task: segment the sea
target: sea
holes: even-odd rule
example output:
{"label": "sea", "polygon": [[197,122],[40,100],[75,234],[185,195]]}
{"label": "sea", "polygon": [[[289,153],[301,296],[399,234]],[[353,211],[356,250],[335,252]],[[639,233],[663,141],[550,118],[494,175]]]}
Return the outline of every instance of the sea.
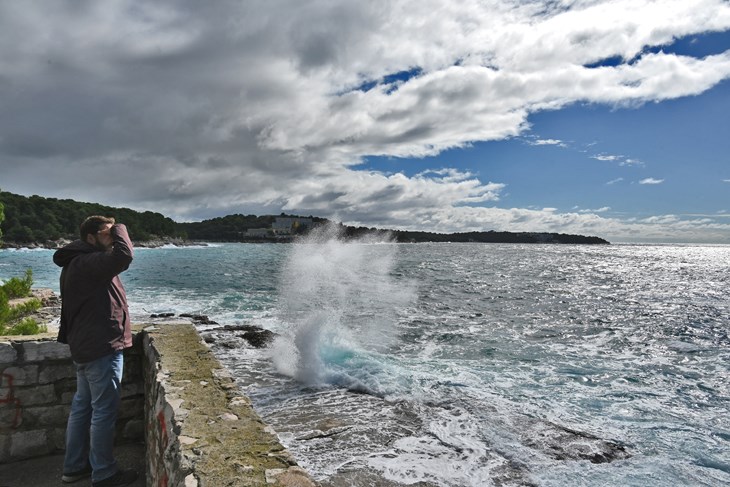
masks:
{"label": "sea", "polygon": [[[722,486],[730,483],[730,245],[596,245],[429,243],[405,244],[369,237],[347,242],[325,231],[291,244],[214,244],[184,247],[138,248],[131,268],[122,275],[135,321],[144,322],[154,313],[202,313],[219,324],[199,325],[201,333],[216,337],[212,349],[300,465],[325,487],[354,486]],[[36,286],[58,290],[59,269],[51,262],[51,250],[0,250],[0,280],[20,275],[31,267]],[[254,348],[233,331],[221,331],[221,325],[256,325],[278,336],[267,348]]]}

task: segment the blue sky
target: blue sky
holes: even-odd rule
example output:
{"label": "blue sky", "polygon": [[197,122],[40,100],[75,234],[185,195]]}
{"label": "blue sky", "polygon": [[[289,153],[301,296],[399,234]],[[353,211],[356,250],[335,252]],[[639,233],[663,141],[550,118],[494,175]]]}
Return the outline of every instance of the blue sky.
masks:
{"label": "blue sky", "polygon": [[[507,184],[498,204],[505,207],[556,208],[562,211],[608,209],[601,212],[608,215],[645,217],[658,214],[692,215],[701,214],[716,217],[724,211],[730,220],[730,183],[723,180],[730,180],[730,82],[726,81],[700,95],[635,107],[617,108],[592,104],[578,104],[556,111],[545,111],[529,116],[530,129],[519,136],[504,140],[475,143],[470,147],[445,151],[436,156],[424,158],[399,158],[379,157],[369,158],[359,167],[381,171],[400,171],[410,176],[423,171],[424,167],[451,167],[474,172],[482,179]],[[640,184],[647,179],[662,180],[656,184]]]}
{"label": "blue sky", "polygon": [[182,222],[238,213],[319,215],[352,225],[445,232],[492,230],[554,232],[596,235],[613,241],[730,243],[730,170],[727,114],[730,104],[730,4],[724,0],[375,0],[368,2],[297,0],[201,3],[197,2],[119,0],[78,4],[31,0],[0,3],[0,189],[21,194],[68,198],[160,212]]}

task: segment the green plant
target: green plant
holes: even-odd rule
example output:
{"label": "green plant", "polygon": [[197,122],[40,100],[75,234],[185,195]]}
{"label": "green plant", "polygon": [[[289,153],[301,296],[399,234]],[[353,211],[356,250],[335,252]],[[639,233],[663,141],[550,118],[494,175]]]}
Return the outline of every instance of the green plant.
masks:
{"label": "green plant", "polygon": [[47,325],[39,325],[35,319],[31,318],[23,318],[20,322],[8,327],[0,324],[0,335],[32,335],[41,333],[45,333],[47,330]]}
{"label": "green plant", "polygon": [[30,295],[32,286],[32,270],[29,268],[23,278],[12,278],[0,286],[0,335],[24,335],[41,333],[47,330],[46,325],[39,325],[36,320],[27,316],[38,310],[42,305],[41,301],[37,298],[32,298],[18,304],[10,306],[10,299],[20,298],[24,298]]}
{"label": "green plant", "polygon": [[20,278],[14,277],[9,280],[0,286],[0,290],[4,291],[9,299],[26,297],[30,295],[33,282],[33,276],[32,269],[27,269],[24,277]]}
{"label": "green plant", "polygon": [[29,314],[33,313],[39,309],[42,305],[41,301],[35,297],[25,302],[11,306],[7,305],[7,310],[4,314],[0,309],[0,322],[4,322],[7,323],[16,321]]}

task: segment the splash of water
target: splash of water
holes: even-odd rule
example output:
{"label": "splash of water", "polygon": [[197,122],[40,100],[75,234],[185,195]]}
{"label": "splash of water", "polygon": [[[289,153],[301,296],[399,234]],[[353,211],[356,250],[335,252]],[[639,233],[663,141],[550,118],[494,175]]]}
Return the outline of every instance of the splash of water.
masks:
{"label": "splash of water", "polygon": [[398,245],[380,236],[368,235],[356,240],[344,241],[338,227],[331,225],[317,229],[293,245],[285,264],[280,285],[280,319],[288,327],[272,348],[272,360],[279,371],[309,385],[333,384],[370,393],[382,394],[390,365],[386,353],[397,338],[395,331],[399,312],[414,300],[413,284],[398,279],[393,273]]}

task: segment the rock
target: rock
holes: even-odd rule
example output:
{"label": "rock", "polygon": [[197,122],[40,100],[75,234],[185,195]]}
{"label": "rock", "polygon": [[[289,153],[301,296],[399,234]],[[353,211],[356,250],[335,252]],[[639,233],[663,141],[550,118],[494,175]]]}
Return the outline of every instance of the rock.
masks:
{"label": "rock", "polygon": [[173,313],[160,313],[156,314],[152,314],[151,313],[150,318],[166,318],[173,317],[176,315]]}
{"label": "rock", "polygon": [[217,341],[217,337],[215,334],[211,333],[201,333],[201,338],[207,343],[214,343]]}
{"label": "rock", "polygon": [[523,440],[526,445],[536,449],[557,460],[587,460],[593,463],[609,463],[613,461],[629,458],[630,454],[622,444],[611,440],[602,439],[592,434],[576,430],[550,422],[533,419],[526,419]]}
{"label": "rock", "polygon": [[187,313],[182,313],[184,314],[180,314],[180,317],[184,317],[189,318],[196,324],[209,325],[217,325],[218,323],[212,320],[210,320],[208,316],[204,315],[191,314]]}
{"label": "rock", "polygon": [[277,335],[273,332],[253,325],[243,324],[238,325],[226,325],[220,328],[211,329],[200,335],[206,343],[216,343],[225,348],[234,348],[241,345],[237,341],[230,338],[231,331],[236,339],[243,339],[251,346],[257,348],[265,348],[272,342]]}
{"label": "rock", "polygon": [[47,288],[35,288],[31,290],[31,296],[37,298],[41,301],[43,307],[49,307],[60,306],[60,300],[59,296],[54,293],[51,289]]}
{"label": "rock", "polygon": [[235,335],[244,339],[252,346],[256,348],[264,348],[270,344],[276,336],[276,334],[268,330],[253,325],[241,324],[239,325],[227,325],[222,328],[226,331],[232,331],[242,332]]}
{"label": "rock", "polygon": [[239,348],[241,344],[242,343],[238,340],[234,338],[235,339],[221,340],[217,341],[217,345],[224,348],[232,349]]}
{"label": "rock", "polygon": [[240,335],[245,340],[252,346],[256,348],[265,348],[273,341],[276,336],[273,332],[263,329],[259,329],[254,331],[247,331]]}

